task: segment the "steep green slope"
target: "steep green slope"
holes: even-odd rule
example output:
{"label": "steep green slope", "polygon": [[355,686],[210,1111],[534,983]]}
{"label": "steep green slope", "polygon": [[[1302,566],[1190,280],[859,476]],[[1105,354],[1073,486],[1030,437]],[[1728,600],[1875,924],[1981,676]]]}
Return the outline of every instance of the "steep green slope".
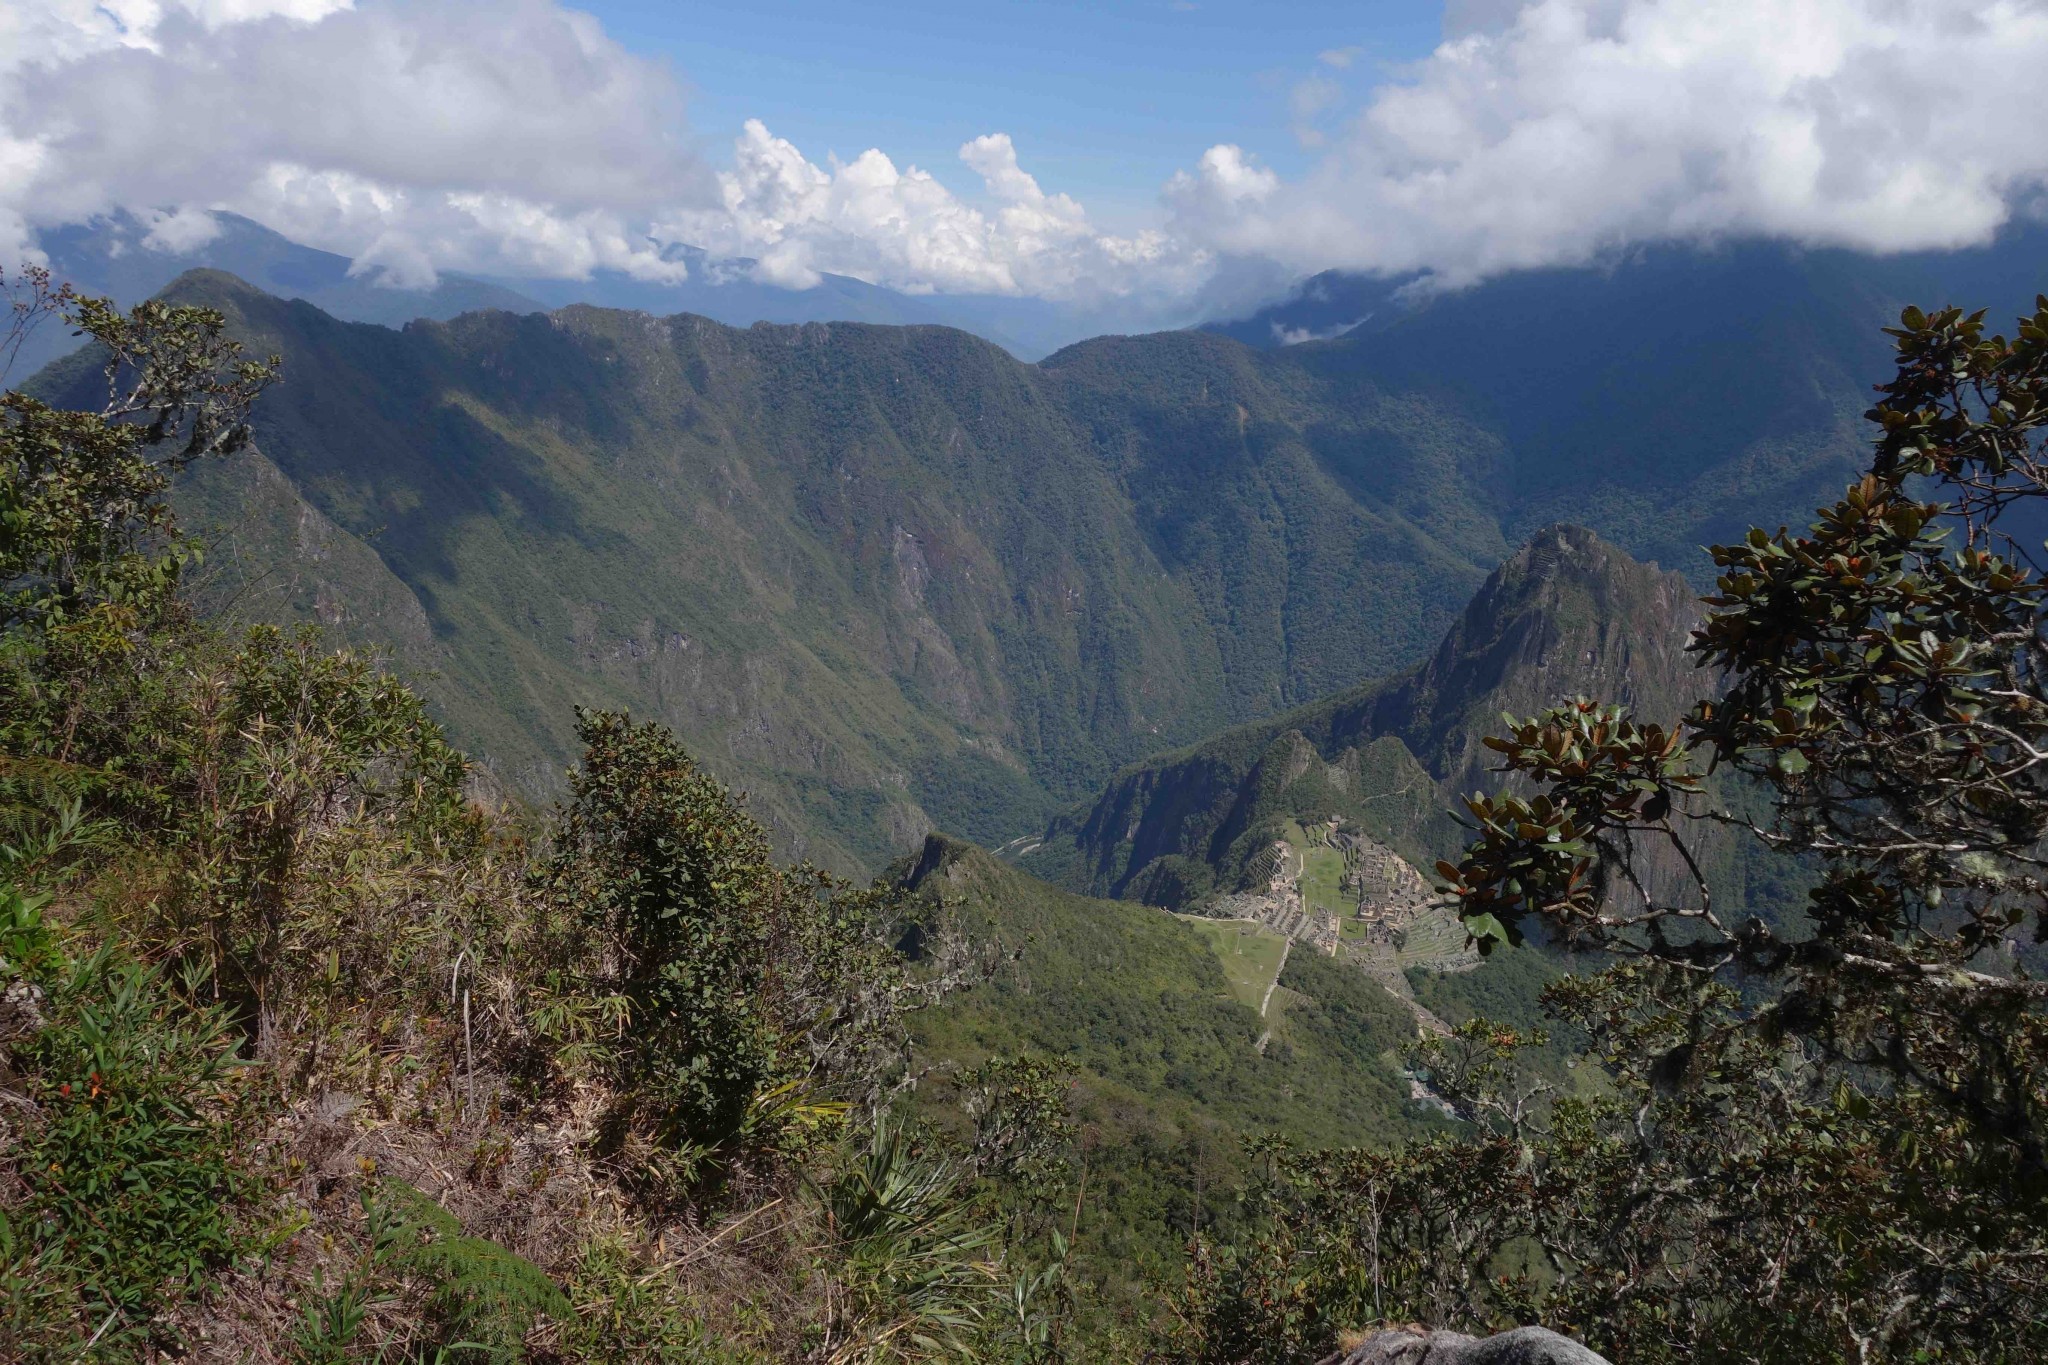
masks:
{"label": "steep green slope", "polygon": [[1279,979],[1285,1019],[1264,1021],[1237,997],[1198,930],[1148,906],[1082,897],[1053,888],[969,845],[935,835],[898,873],[908,884],[956,906],[962,927],[976,940],[1000,942],[1018,954],[994,979],[924,1018],[920,1043],[940,1068],[924,1092],[942,1122],[949,1102],[946,1064],[972,1065],[990,1054],[1061,1056],[1081,1069],[1075,1108],[1089,1172],[1079,1246],[1093,1278],[1129,1289],[1136,1268],[1170,1281],[1196,1217],[1207,1228],[1232,1219],[1244,1137],[1274,1131],[1316,1145],[1385,1142],[1428,1128],[1435,1120],[1411,1102],[1389,1059],[1414,1035],[1409,1014],[1365,975],[1307,950],[1292,952]]}
{"label": "steep green slope", "polygon": [[[1268,712],[1416,657],[1499,550],[1485,519],[1439,514],[1456,501],[1453,476],[1438,478],[1408,509],[1355,500],[1323,469],[1303,431],[1321,416],[1296,375],[1227,340],[1190,334],[1096,345],[1034,368],[957,331],[849,325],[733,328],[576,307],[548,317],[481,314],[389,333],[274,300],[223,276],[198,274],[178,292],[225,307],[252,345],[284,354],[287,377],[258,412],[261,457],[191,481],[190,519],[228,532],[221,559],[258,581],[245,603],[308,595],[300,526],[331,526],[352,548],[322,565],[319,615],[383,643],[393,614],[429,625],[416,660],[455,731],[513,784],[541,792],[565,755],[572,703],[623,705],[670,722],[720,774],[747,788],[787,845],[844,865],[877,866],[939,823],[995,843],[1031,828],[1141,752]],[[1467,442],[1427,410],[1399,403],[1347,415],[1359,439],[1428,448],[1447,464]],[[270,497],[266,460],[309,509],[283,515]]]}
{"label": "steep green slope", "polygon": [[[1840,484],[1854,458],[1873,303],[1854,279],[1827,288],[1741,255],[1649,259],[1599,288],[1535,275],[1444,298],[1368,335],[1267,353],[1196,332],[1091,340],[1032,366],[948,329],[844,324],[748,328],[583,308],[525,317],[488,313],[393,331],[345,324],[202,272],[176,289],[224,306],[254,343],[284,353],[288,377],[259,412],[262,453],[185,488],[194,520],[224,528],[222,592],[250,611],[319,615],[439,676],[429,688],[459,737],[519,790],[545,795],[565,758],[572,704],[623,705],[670,722],[720,775],[748,789],[786,849],[872,870],[939,825],[994,845],[1026,832],[1139,757],[1387,675],[1424,657],[1516,532],[1544,509],[1567,507],[1625,549],[1679,552],[1747,517],[1794,519]],[[1383,747],[1359,758],[1406,791],[1402,755]]]}

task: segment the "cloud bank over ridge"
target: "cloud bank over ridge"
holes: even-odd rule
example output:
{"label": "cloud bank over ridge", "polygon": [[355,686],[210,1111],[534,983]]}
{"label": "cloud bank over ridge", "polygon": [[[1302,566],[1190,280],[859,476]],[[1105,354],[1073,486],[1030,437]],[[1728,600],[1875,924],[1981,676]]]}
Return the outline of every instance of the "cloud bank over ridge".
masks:
{"label": "cloud bank over ridge", "polygon": [[0,262],[20,253],[33,230],[127,207],[158,225],[147,244],[164,248],[206,232],[205,208],[233,209],[306,243],[356,257],[360,268],[396,285],[426,285],[440,268],[568,278],[607,268],[652,281],[676,281],[688,273],[676,246],[758,258],[763,281],[805,288],[828,270],[907,290],[1075,297],[1176,283],[1199,261],[1156,232],[1123,238],[1097,233],[1072,197],[1044,192],[1000,132],[964,144],[960,158],[982,180],[988,204],[971,206],[925,170],[898,167],[879,149],[821,168],[754,120],[740,132],[728,167],[717,170],[687,127],[683,86],[676,73],[624,50],[589,16],[546,0],[365,0],[112,0],[20,0],[0,11]]}
{"label": "cloud bank over ridge", "polygon": [[686,137],[681,88],[667,69],[626,52],[589,16],[539,0],[511,0],[488,9],[441,0],[349,6],[325,0],[20,0],[0,11],[0,237],[117,208],[231,207],[308,243],[344,250],[397,283],[420,284],[438,267],[494,265],[568,275],[603,266],[659,278],[667,268],[634,225],[659,204],[713,200],[710,172]]}
{"label": "cloud bank over ridge", "polygon": [[1282,176],[1237,144],[1190,150],[1188,168],[1163,187],[1156,224],[1129,234],[1103,232],[1075,198],[1040,185],[1000,130],[969,139],[949,180],[875,150],[821,165],[753,119],[726,152],[690,128],[684,75],[620,46],[593,17],[549,0],[84,0],[17,0],[0,8],[0,265],[21,252],[37,229],[127,207],[151,225],[147,247],[171,250],[205,239],[213,208],[237,210],[299,240],[357,257],[360,269],[395,284],[422,285],[443,269],[572,278],[610,269],[655,282],[682,278],[681,245],[754,259],[759,280],[802,289],[830,271],[905,290],[1024,295],[1060,300],[1187,299],[1235,275],[1265,280],[1335,267],[1378,272],[1433,271],[1453,283],[1523,267],[1584,262],[1635,242],[1763,236],[1881,251],[1979,244],[2039,200],[2048,178],[2047,0],[1449,0],[1443,44],[1418,63],[1372,74],[1347,46],[1305,53],[1292,113],[1315,158],[1300,176]]}
{"label": "cloud bank over ridge", "polygon": [[1175,235],[1218,252],[1277,261],[1298,269],[1435,270],[1458,280],[1523,267],[1582,262],[1631,242],[1763,236],[1880,252],[1980,244],[2037,195],[2048,176],[2048,85],[2048,4],[2040,0],[1530,0],[1466,0],[1447,11],[1447,41],[1380,89],[1349,120],[1308,175],[1284,183],[1235,147],[1213,148],[1168,188]]}

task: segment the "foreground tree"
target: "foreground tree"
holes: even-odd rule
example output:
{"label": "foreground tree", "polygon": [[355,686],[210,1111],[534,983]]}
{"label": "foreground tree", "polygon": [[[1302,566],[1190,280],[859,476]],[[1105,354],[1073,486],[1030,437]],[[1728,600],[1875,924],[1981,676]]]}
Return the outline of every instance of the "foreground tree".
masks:
{"label": "foreground tree", "polygon": [[961,984],[960,962],[946,956],[933,971],[914,974],[892,945],[906,911],[901,894],[883,883],[859,888],[814,868],[777,864],[766,832],[722,785],[698,768],[667,728],[609,712],[584,712],[577,723],[586,754],[558,820],[551,854],[536,874],[543,894],[589,928],[596,951],[591,986],[614,1005],[622,1027],[601,1051],[627,1105],[615,1113],[619,1140],[647,1139],[646,1160],[689,1183],[745,1152],[798,1151],[852,1114],[871,1115],[908,1050],[905,1017]]}
{"label": "foreground tree", "polygon": [[972,1164],[887,1115],[907,1041],[904,1017],[962,980],[945,927],[924,910],[922,961],[896,953],[904,896],[777,862],[762,828],[659,727],[600,712],[580,717],[585,750],[550,836],[533,845],[519,813],[490,813],[470,800],[471,770],[403,680],[309,628],[235,630],[195,614],[180,589],[193,553],[166,500],[178,470],[248,443],[248,415],[273,366],[245,362],[216,311],[148,303],[123,314],[29,276],[17,297],[23,324],[59,314],[102,345],[107,398],[82,411],[0,394],[0,1359],[918,1360],[1055,1358],[1066,1305],[1057,1271],[1006,1242],[1009,1223]]}
{"label": "foreground tree", "polygon": [[106,396],[97,411],[64,410],[12,390],[0,395],[0,608],[0,628],[73,626],[94,616],[132,633],[175,604],[179,576],[192,553],[178,532],[165,497],[174,475],[197,460],[231,454],[249,442],[248,410],[277,375],[278,359],[246,360],[217,310],[150,301],[124,314],[102,299],[76,298],[33,273],[18,290],[0,355],[8,355],[21,334],[60,313],[100,347]]}
{"label": "foreground tree", "polygon": [[1410,1317],[1478,1328],[1539,1319],[1574,1331],[1618,1360],[2018,1360],[2048,1351],[2048,991],[2037,975],[2048,930],[2048,683],[2043,590],[2034,562],[2048,507],[2048,298],[2007,338],[1957,309],[1902,315],[1896,373],[1868,415],[1880,432],[1869,471],[1803,533],[1757,531],[1712,553],[1722,572],[1692,649],[1719,690],[1684,717],[1644,718],[1583,698],[1510,726],[1490,743],[1514,786],[1467,801],[1473,843],[1439,871],[1473,938],[1488,951],[1540,937],[1612,966],[1549,991],[1550,1010],[1590,1039],[1597,1084],[1519,1064],[1530,1037],[1482,1021],[1420,1050],[1417,1067],[1476,1132],[1393,1155],[1271,1152],[1263,1238],[1197,1259],[1182,1337],[1205,1360],[1309,1358],[1343,1327]]}

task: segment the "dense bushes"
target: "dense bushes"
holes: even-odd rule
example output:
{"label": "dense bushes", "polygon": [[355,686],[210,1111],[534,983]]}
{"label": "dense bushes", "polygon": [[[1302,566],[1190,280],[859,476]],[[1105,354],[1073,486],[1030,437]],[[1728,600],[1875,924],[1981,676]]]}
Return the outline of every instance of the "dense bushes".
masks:
{"label": "dense bushes", "polygon": [[[1956,309],[1901,317],[1896,374],[1869,415],[1879,431],[1871,469],[1802,534],[1758,530],[1712,553],[1723,572],[1692,646],[1718,690],[1675,724],[1578,698],[1488,739],[1515,785],[1466,802],[1473,842],[1439,871],[1481,948],[1506,952],[1531,927],[1615,965],[1548,986],[1549,1008],[1591,1043],[1576,1074],[1516,1058],[1542,1039],[1480,1018],[1423,1050],[1414,1067],[1476,1134],[1387,1156],[1278,1154],[1258,1236],[1197,1259],[1178,1347],[1198,1361],[1283,1360],[1331,1343],[1339,1326],[1410,1316],[1486,1327],[1546,1316],[1625,1361],[2033,1360],[2048,1348],[2048,987],[2037,977],[2048,932],[2041,868],[2048,823],[2048,590],[2017,546],[2048,487],[2048,297],[2006,340]],[[1753,838],[1779,875],[1750,875],[1746,890],[1805,891],[1802,902],[1730,908],[1707,874],[1704,841],[1731,829]],[[1734,769],[1749,786],[1708,783],[1713,769]]]}
{"label": "dense bushes", "polygon": [[[74,316],[107,347],[110,402],[101,413],[59,413],[12,394],[0,416],[0,504],[9,534],[0,567],[0,840],[11,840],[0,898],[0,1354],[26,1359],[206,1354],[224,1358],[753,1360],[823,1351],[847,1362],[1010,1351],[1017,1282],[999,1199],[957,1158],[886,1118],[907,1043],[902,1019],[963,979],[938,921],[915,967],[895,953],[900,896],[775,862],[762,829],[659,728],[601,712],[580,717],[586,755],[553,819],[488,809],[416,695],[369,656],[330,647],[315,631],[243,630],[197,621],[179,593],[190,551],[161,499],[174,469],[244,442],[246,408],[272,372],[241,363],[217,313],[149,305],[125,317],[88,302]],[[1040,1295],[1017,1320],[1046,1340]],[[887,1197],[863,1216],[858,1181]]]}
{"label": "dense bushes", "polygon": [[156,972],[105,946],[74,959],[52,938],[37,901],[10,883],[0,885],[5,961],[0,967],[0,1081],[10,1102],[0,1121],[0,1354],[23,1358],[74,1347],[81,1328],[109,1355],[132,1349],[152,1313],[165,1301],[203,1292],[211,1275],[261,1246],[276,1216],[259,1208],[260,1178],[250,1146],[236,1141],[233,1125],[260,1112],[253,1083],[233,1057],[233,1029],[224,1011],[190,1007]]}
{"label": "dense bushes", "polygon": [[943,988],[943,981],[915,980],[890,943],[900,911],[885,889],[859,889],[814,869],[777,866],[764,831],[719,784],[699,770],[665,728],[609,713],[584,713],[577,724],[586,748],[539,879],[544,895],[593,931],[592,986],[623,1003],[623,1028],[603,1050],[608,1070],[633,1112],[619,1115],[667,1150],[726,1156],[741,1148],[792,1152],[835,1128],[851,1106],[872,1110],[886,1069],[902,1059],[901,1016]]}

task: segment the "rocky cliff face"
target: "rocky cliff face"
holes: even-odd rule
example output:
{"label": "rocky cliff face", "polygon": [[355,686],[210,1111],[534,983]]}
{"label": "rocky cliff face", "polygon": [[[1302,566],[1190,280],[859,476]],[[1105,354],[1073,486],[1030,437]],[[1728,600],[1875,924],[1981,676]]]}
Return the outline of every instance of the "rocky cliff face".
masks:
{"label": "rocky cliff face", "polygon": [[1542,529],[1488,578],[1428,661],[1379,695],[1368,719],[1333,718],[1332,729],[1358,723],[1375,734],[1398,736],[1433,775],[1451,791],[1470,791],[1492,764],[1480,741],[1504,712],[1527,715],[1569,697],[1582,695],[1622,703],[1651,718],[1674,718],[1689,708],[1702,682],[1685,650],[1699,612],[1696,592],[1683,576],[1638,562],[1588,529],[1560,524]]}
{"label": "rocky cliff face", "polygon": [[1501,713],[1529,714],[1578,694],[1627,703],[1647,717],[1673,721],[1704,689],[1684,649],[1698,614],[1694,591],[1681,576],[1636,561],[1585,528],[1560,525],[1543,529],[1492,573],[1433,653],[1415,668],[1126,769],[1091,805],[1057,822],[1027,864],[1098,893],[1184,904],[1209,889],[1230,890],[1280,821],[1336,818],[1352,822],[1422,866],[1454,849],[1458,832],[1443,813],[1458,795],[1495,782],[1481,738],[1498,727]]}

